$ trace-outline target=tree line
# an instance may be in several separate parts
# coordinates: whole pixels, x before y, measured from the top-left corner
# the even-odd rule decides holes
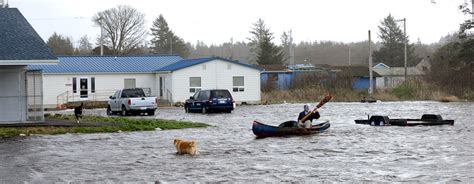
[[[152,40],[146,40],[147,32],[144,21],[145,14],[130,6],[121,5],[96,13],[92,18],[93,23],[101,28],[103,39],[97,38],[95,48],[89,36],[85,35],[79,39],[79,45],[75,48],[71,38],[55,33],[48,39],[47,43],[55,55],[100,55],[100,42],[103,47],[103,54],[108,55],[153,54],[177,54],[185,58],[216,56],[253,64],[274,64],[287,65],[293,59],[295,64],[309,64],[352,65],[366,65],[368,61],[368,52],[367,41],[348,43],[329,41],[305,41],[295,44],[290,30],[284,32],[280,37],[281,45],[274,44],[275,36],[262,19],[257,20],[252,26],[249,32],[250,37],[246,40],[234,42],[232,38],[227,42],[217,45],[207,45],[202,40],[194,44],[187,42],[176,34],[169,26],[164,16],[160,14],[154,21],[150,30]],[[374,53],[374,62],[383,62],[391,66],[401,66],[403,59],[403,42],[405,38],[409,41],[404,35],[393,17],[389,14],[381,23],[379,27],[379,36],[382,41],[374,44],[376,49]],[[437,44],[426,45],[418,41],[418,43],[408,45],[408,54],[410,66],[416,63],[422,58],[433,54]]]
[[[368,40],[358,42],[346,43],[331,41],[305,41],[295,44],[290,30],[284,32],[280,37],[281,45],[273,43],[277,38],[262,19],[258,19],[252,26],[248,33],[250,37],[246,40],[234,42],[232,38],[228,41],[218,45],[207,45],[202,40],[194,44],[187,42],[172,31],[163,15],[159,15],[154,21],[150,30],[152,40],[146,40],[147,30],[144,25],[144,14],[129,6],[120,5],[97,13],[93,16],[92,21],[103,30],[103,39],[97,38],[95,47],[92,46],[91,39],[86,35],[80,38],[78,48],[74,47],[70,38],[55,33],[48,39],[47,43],[55,55],[100,55],[100,43],[102,43],[104,55],[157,54],[177,54],[184,58],[191,58],[217,56],[251,64],[266,65],[270,64],[287,65],[293,60],[295,64],[303,64],[356,65],[368,65]],[[427,76],[427,80],[448,91],[473,91],[473,72],[474,48],[473,35],[468,32],[474,28],[474,23],[467,17],[465,21],[461,23],[457,34],[442,37],[438,43],[423,44],[418,38],[417,42],[410,42],[409,37],[402,31],[399,20],[389,14],[381,20],[377,33],[380,41],[374,44],[373,63],[384,63],[392,67],[404,66],[404,44],[407,43],[407,56],[408,66],[416,65],[422,58],[429,58],[432,65],[432,72]],[[468,16],[470,15],[469,4],[465,3],[460,6],[460,10]]]

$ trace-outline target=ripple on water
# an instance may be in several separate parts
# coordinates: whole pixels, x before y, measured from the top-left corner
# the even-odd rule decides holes
[[[159,109],[155,117],[142,117],[149,118],[179,119],[207,123],[216,126],[202,129],[193,129],[103,134],[70,134],[51,136],[34,136],[0,140],[0,182],[17,182],[19,178],[28,182],[95,182],[145,181],[174,182],[205,181],[226,182],[354,182],[474,182],[472,167],[474,160],[472,112],[474,103],[400,102],[386,102],[372,104],[350,103],[330,103],[325,105],[320,111],[323,120],[331,120],[331,128],[327,132],[310,136],[256,139],[251,130],[252,121],[258,119],[265,123],[277,125],[281,122],[295,119],[303,104],[285,104],[262,106],[240,106],[230,114],[225,113],[215,114],[184,113],[183,108],[167,108]],[[446,119],[455,119],[455,126],[420,127],[374,127],[355,124],[353,120],[366,118],[368,114],[380,114],[395,117],[418,118],[425,112],[441,114]],[[174,138],[198,140],[198,156],[178,155],[172,142]],[[89,109],[86,113],[105,115],[105,110],[93,111]]]

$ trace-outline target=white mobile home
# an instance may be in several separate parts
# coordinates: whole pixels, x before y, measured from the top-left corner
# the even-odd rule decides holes
[[[42,98],[41,71],[27,71],[27,65],[34,64],[53,64],[57,63],[57,58],[53,56],[50,50],[44,42],[19,11],[17,8],[0,8],[0,102],[0,124],[9,123],[40,122],[44,120]]]
[[[226,89],[230,91],[237,103],[259,103],[261,99],[260,82],[260,75],[261,69],[253,66],[225,59],[217,57],[212,58],[203,58],[184,60],[157,70],[157,77],[167,78],[165,91],[169,91],[172,95],[170,101],[177,102],[183,102],[195,93],[196,91],[204,89]]]
[[[378,89],[390,89],[399,85],[405,81],[405,67],[390,67],[383,63],[379,63],[372,68],[374,72],[380,75],[379,77],[376,77],[376,85]],[[429,71],[430,65],[428,61],[422,60],[419,64],[415,66],[407,67],[407,76],[411,79],[419,79]]]
[[[125,88],[144,88],[148,90],[149,95],[156,96],[163,100],[173,103],[183,102],[197,90],[204,89],[228,89],[238,102],[256,103],[260,101],[260,70],[252,66],[220,58],[204,58],[184,60],[180,57],[175,55],[145,55],[143,56],[65,56],[59,57],[59,64],[55,66],[37,65],[29,67],[33,69],[41,69],[44,74],[44,85],[45,107],[50,108],[60,107],[65,103],[75,101],[105,101],[115,90]]]

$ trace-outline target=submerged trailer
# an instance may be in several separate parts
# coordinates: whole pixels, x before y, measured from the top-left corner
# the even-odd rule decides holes
[[[423,125],[427,126],[442,125],[454,125],[454,120],[443,120],[441,116],[442,115],[432,114],[425,114],[423,115],[422,115],[421,119],[391,119],[387,116],[377,116],[379,115],[372,116],[367,118],[369,119],[363,119],[355,120],[356,124],[367,124],[373,126],[414,126]]]

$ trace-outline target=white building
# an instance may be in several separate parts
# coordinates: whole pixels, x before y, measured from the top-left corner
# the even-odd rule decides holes
[[[203,58],[184,60],[160,69],[156,72],[157,78],[165,78],[165,84],[164,91],[171,93],[171,97],[167,95],[167,99],[173,102],[183,102],[191,96],[193,95],[196,90],[207,89],[225,89],[229,90],[237,103],[259,103],[261,99],[260,80],[260,75],[261,69],[253,66],[225,59],[217,57],[212,58]]]
[[[34,64],[57,64],[57,58],[53,56],[50,50],[41,38],[23,16],[17,8],[0,8],[0,124],[15,123],[20,123],[39,122],[44,121],[43,113],[41,75],[40,71],[27,71],[27,65]]]
[[[389,89],[397,86],[405,81],[405,67],[390,67],[383,63],[379,63],[373,67],[373,71],[380,75],[380,77],[376,77],[376,85],[378,89]],[[427,60],[423,59],[415,66],[407,67],[407,76],[411,79],[418,79],[430,71],[431,67],[430,63]]]
[[[66,103],[76,101],[106,101],[116,90],[124,88],[145,88],[150,96],[156,96],[163,100],[173,103],[183,102],[198,90],[205,89],[228,89],[237,102],[256,103],[260,102],[260,70],[252,66],[218,57],[192,59],[184,60],[180,57],[175,55],[147,55],[143,56],[65,56],[59,57],[59,64],[55,66],[38,65],[29,67],[33,69],[39,69],[43,71],[44,79],[44,102],[46,108],[54,108]]]

